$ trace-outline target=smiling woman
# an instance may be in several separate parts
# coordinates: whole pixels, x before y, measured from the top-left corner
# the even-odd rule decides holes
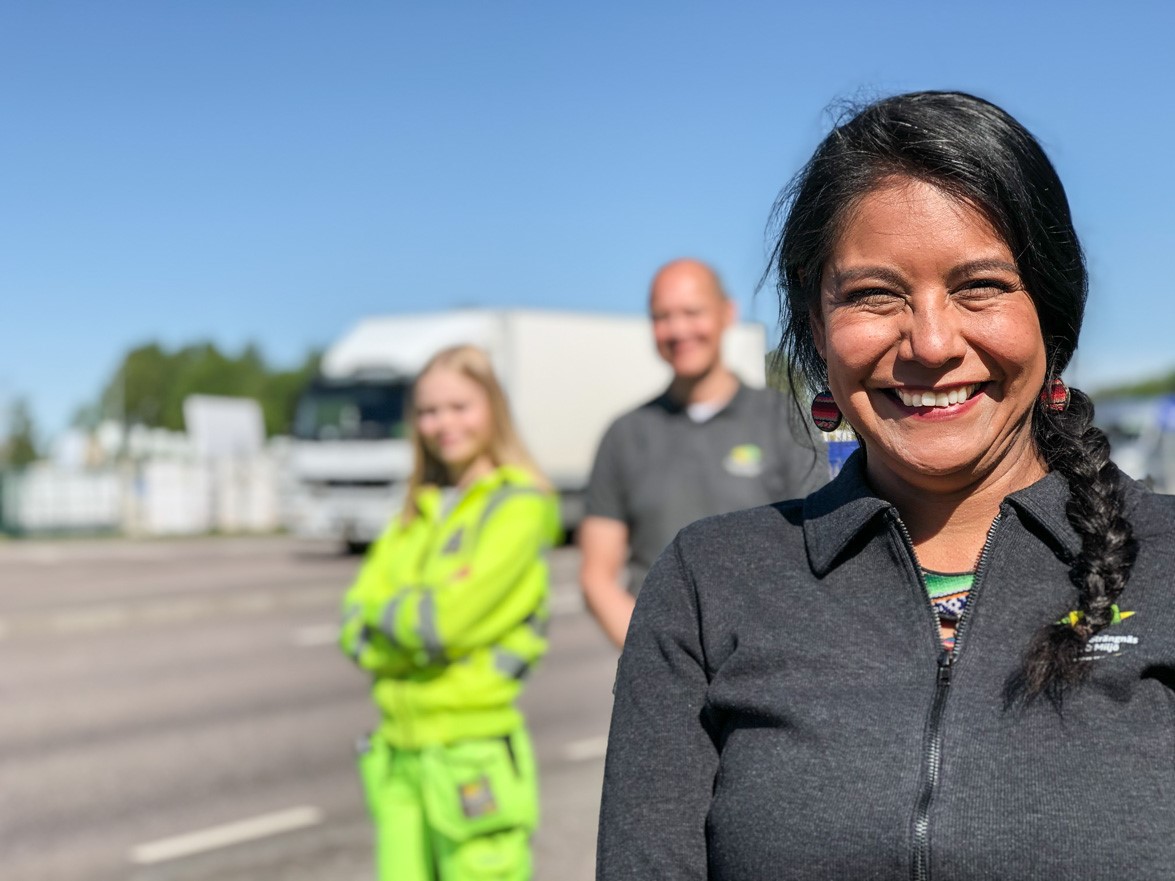
[[[545,554],[558,535],[557,501],[515,431],[504,392],[484,351],[467,344],[439,351],[431,358],[415,381],[411,413],[414,466],[403,510],[372,548],[357,580],[344,598],[340,645],[357,666],[372,676],[372,697],[381,714],[380,726],[365,742],[358,764],[374,823],[378,877],[383,881],[463,881],[468,878],[524,881],[531,877],[530,837],[537,820],[536,768],[528,734],[516,702],[528,673],[547,650],[548,576]]]
[[[1059,380],[1076,347],[1087,291],[1083,258],[1061,183],[1036,140],[1003,110],[968,94],[928,92],[897,96],[872,104],[830,132],[781,202],[785,218],[775,253],[789,373],[812,383],[814,421],[826,431],[847,420],[862,444],[833,483],[806,498],[702,521],[683,531],[650,572],[636,606],[617,677],[599,840],[599,879],[982,879],[1175,878],[1175,599],[1167,585],[1175,562],[1175,506],[1117,472],[1086,396]]]

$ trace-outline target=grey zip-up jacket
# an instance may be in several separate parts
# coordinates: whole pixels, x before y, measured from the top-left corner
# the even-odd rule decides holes
[[[1123,617],[1092,640],[1088,683],[1066,699],[1061,716],[1046,702],[1005,710],[1001,691],[1037,628],[1076,607],[1066,562],[1081,546],[1065,517],[1068,484],[1055,473],[1006,499],[988,537],[952,656],[945,654],[909,540],[894,507],[873,495],[863,479],[863,458],[855,453],[836,481],[806,498],[703,520],[683,530],[656,563],[640,596],[618,670],[598,842],[597,881],[853,881],[914,879],[1028,881],[1158,881],[1175,878],[1175,502],[1130,483],[1126,492],[1139,550],[1133,576],[1118,602]]]

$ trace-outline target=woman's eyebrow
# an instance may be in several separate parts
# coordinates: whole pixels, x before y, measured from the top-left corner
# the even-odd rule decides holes
[[[834,271],[832,281],[838,286],[865,279],[885,281],[896,286],[904,286],[905,280],[901,274],[890,268],[879,266],[864,266]]]
[[[995,259],[982,259],[964,263],[951,270],[948,277],[953,280],[983,272],[998,271],[1019,275],[1018,269],[1016,265],[1003,260]]]

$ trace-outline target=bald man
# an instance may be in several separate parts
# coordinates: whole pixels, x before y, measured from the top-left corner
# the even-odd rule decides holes
[[[622,647],[638,590],[655,558],[681,528],[702,517],[806,495],[828,479],[828,465],[823,443],[796,439],[805,430],[785,397],[771,390],[745,387],[721,359],[722,334],[736,319],[736,310],[712,268],[695,260],[676,260],[659,269],[650,288],[649,307],[657,353],[674,371],[668,390],[614,422],[601,441],[588,487],[586,516],[578,531],[582,558],[580,581],[587,606],[612,642]]]

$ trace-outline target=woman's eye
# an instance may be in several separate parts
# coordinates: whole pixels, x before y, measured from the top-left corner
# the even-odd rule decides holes
[[[965,283],[957,292],[957,296],[973,300],[999,296],[1015,290],[1016,286],[1006,281],[997,279],[977,279]]]
[[[882,305],[890,303],[900,298],[900,293],[884,288],[862,288],[848,291],[843,295],[844,301],[851,304],[870,305]]]

